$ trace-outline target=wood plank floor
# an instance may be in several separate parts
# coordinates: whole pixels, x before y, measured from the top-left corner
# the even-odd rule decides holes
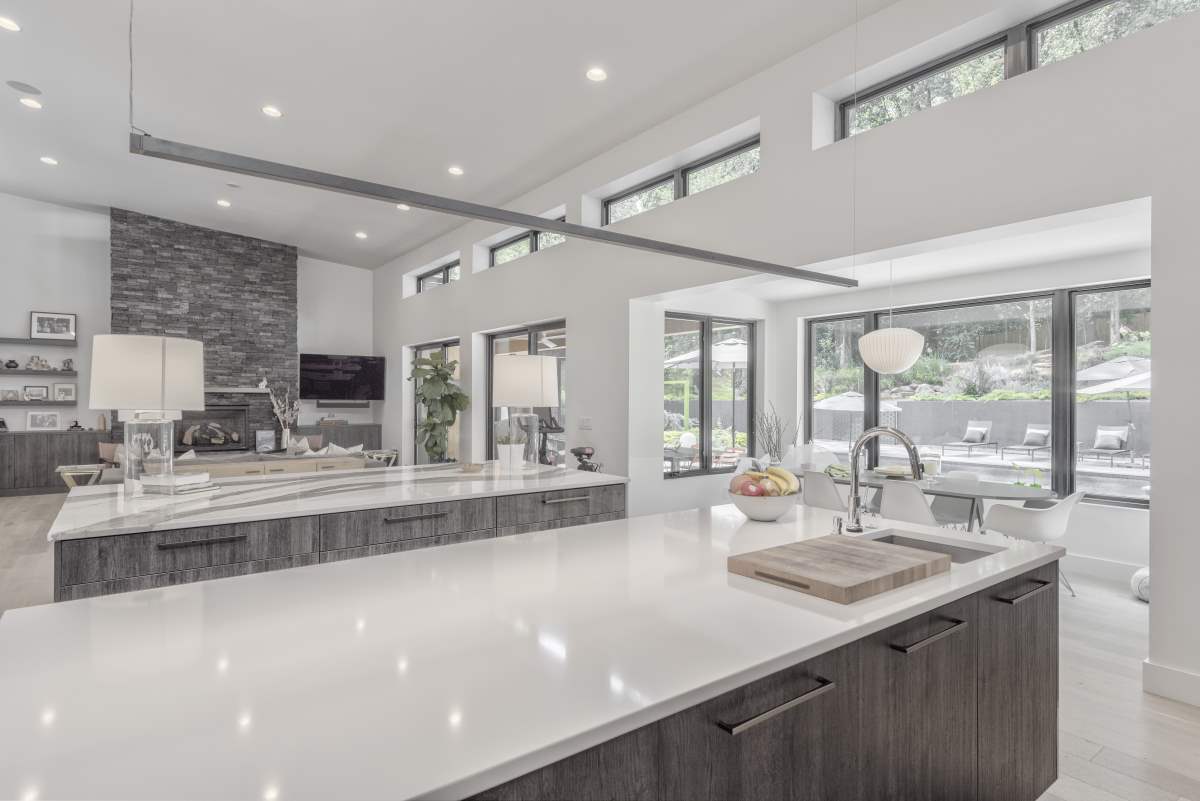
[[[1148,606],[1131,598],[1127,588],[1072,575],[1079,597],[1061,596],[1060,778],[1041,801],[1200,801],[1200,710],[1141,692],[1141,662],[1147,651]],[[0,611],[51,601],[51,552],[44,536],[65,495],[0,497]]]

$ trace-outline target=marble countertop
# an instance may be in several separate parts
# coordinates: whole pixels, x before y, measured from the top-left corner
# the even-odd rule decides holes
[[[142,496],[127,500],[122,485],[106,485],[72,488],[47,535],[50,541],[304,516],[472,498],[569,489],[628,482],[625,477],[568,469],[547,467],[528,473],[501,473],[495,463],[487,463],[481,473],[464,473],[457,467],[404,467],[333,471],[317,474],[293,474],[215,479],[221,490],[195,497]]]
[[[846,607],[726,572],[727,556],[829,533],[832,513],[801,506],[777,523],[754,523],[726,505],[9,611],[0,618],[0,797],[62,799],[392,799],[465,797],[1062,556],[1061,547],[929,529],[927,533],[1006,548],[938,575]]]

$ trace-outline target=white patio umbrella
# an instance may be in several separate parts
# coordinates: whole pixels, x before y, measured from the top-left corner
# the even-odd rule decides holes
[[[748,347],[745,340],[736,338],[725,340],[712,346],[713,361],[715,365],[742,368],[746,367],[748,359]],[[697,350],[667,359],[664,363],[667,367],[690,368],[700,368],[701,352]]]
[[[1151,369],[1151,359],[1143,357],[1124,355],[1086,368],[1077,372],[1076,377],[1077,382],[1112,381],[1144,373],[1148,375]]]
[[[822,400],[814,403],[813,408],[819,410],[853,412],[863,412],[865,408],[864,397],[861,392],[849,391]],[[880,400],[879,412],[900,412],[901,408],[891,401]]]

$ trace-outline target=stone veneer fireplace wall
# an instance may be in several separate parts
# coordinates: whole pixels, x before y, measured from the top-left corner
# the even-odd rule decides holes
[[[255,430],[278,429],[266,394],[227,391],[231,388],[254,388],[264,376],[272,384],[287,384],[295,392],[298,384],[297,305],[297,256],[296,247],[194,226],[115,208],[111,210],[111,332],[197,338],[205,343],[205,385],[219,391],[205,393],[208,406],[246,406],[251,449]],[[120,438],[119,424],[114,422],[114,435]]]

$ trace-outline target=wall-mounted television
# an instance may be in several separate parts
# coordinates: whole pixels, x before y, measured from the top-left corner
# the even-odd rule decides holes
[[[372,356],[305,354],[300,355],[300,398],[307,400],[365,401],[372,400],[384,400],[385,358]]]

